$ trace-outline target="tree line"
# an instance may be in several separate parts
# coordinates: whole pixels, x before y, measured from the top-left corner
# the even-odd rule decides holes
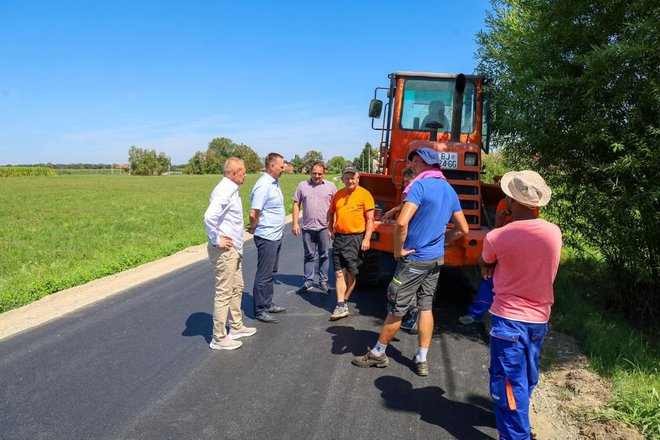
[[[188,160],[187,164],[176,167],[188,174],[222,174],[225,160],[229,157],[238,157],[244,160],[247,173],[259,172],[264,166],[263,159],[249,146],[241,143],[239,144],[226,137],[220,137],[210,140],[206,151],[198,151]],[[340,173],[343,168],[348,165],[356,166],[361,172],[375,172],[376,168],[374,163],[377,157],[378,151],[367,142],[359,155],[350,161],[341,156],[334,156],[326,164],[322,152],[315,150],[310,150],[301,157],[297,154],[292,158],[287,158],[295,173],[307,173],[311,172],[312,165],[317,162],[324,162],[330,173]],[[170,158],[163,153],[159,153],[152,149],[140,148],[131,145],[128,152],[132,175],[159,175],[169,170],[171,163]]]

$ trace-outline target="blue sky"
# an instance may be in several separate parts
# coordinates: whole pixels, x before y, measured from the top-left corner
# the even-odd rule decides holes
[[[387,73],[399,70],[472,74],[477,64],[475,34],[483,27],[488,1],[335,1],[331,2],[195,0],[187,1],[58,1],[0,0],[0,164],[51,163],[125,163],[130,145],[166,152],[175,164],[185,163],[197,150],[204,150],[213,137],[225,137],[252,147],[261,157],[274,150],[289,159],[313,149],[321,151],[326,160],[338,154],[352,160],[368,141],[377,147],[381,135],[373,130],[366,112],[375,87],[387,85]]]

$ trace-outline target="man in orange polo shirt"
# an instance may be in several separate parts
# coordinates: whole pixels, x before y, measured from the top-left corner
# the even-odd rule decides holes
[[[356,168],[349,166],[343,169],[341,180],[345,187],[340,190],[334,195],[328,210],[327,227],[333,242],[333,261],[336,279],[337,304],[330,318],[333,321],[349,316],[347,301],[355,286],[357,276],[362,258],[362,253],[370,248],[370,241],[374,226],[374,199],[369,191],[359,186],[359,175]]]

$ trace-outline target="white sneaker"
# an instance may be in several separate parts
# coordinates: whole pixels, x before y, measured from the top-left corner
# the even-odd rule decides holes
[[[209,345],[210,349],[225,350],[232,350],[240,348],[242,345],[242,341],[236,341],[232,339],[226,337],[219,341],[217,341],[214,337]]]
[[[240,329],[237,330],[231,329],[228,335],[229,339],[236,340],[243,337],[246,337],[254,335],[257,331],[257,328],[247,327],[243,325]]]
[[[468,315],[464,315],[459,318],[459,323],[463,325],[469,325],[473,324],[477,322],[478,321]]]

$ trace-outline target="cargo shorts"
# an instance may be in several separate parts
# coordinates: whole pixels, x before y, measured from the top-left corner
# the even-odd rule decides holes
[[[397,317],[403,317],[406,313],[413,299],[416,299],[419,310],[431,310],[433,302],[441,268],[444,262],[444,257],[438,259],[422,261],[406,259],[399,260],[393,277],[388,287],[387,293],[388,303],[388,312]]]

